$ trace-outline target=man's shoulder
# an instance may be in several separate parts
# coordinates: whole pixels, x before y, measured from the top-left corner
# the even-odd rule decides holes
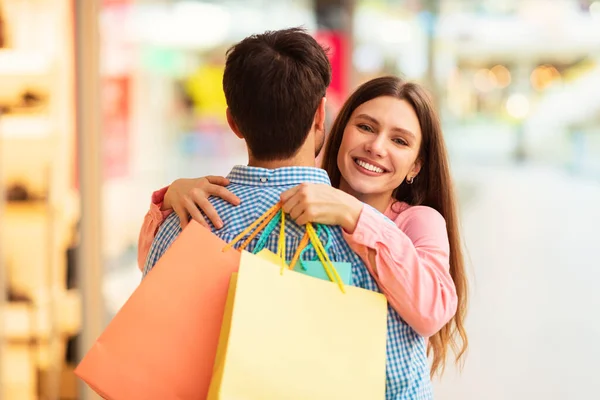
[[[270,207],[279,201],[279,195],[293,186],[291,185],[287,186],[285,185],[269,187],[263,187],[233,183],[232,183],[226,187],[231,192],[237,196],[240,200],[240,205],[233,205],[227,201],[218,197],[212,196],[208,200],[216,207],[220,207],[225,209],[238,210],[242,210],[248,207],[254,207],[261,204],[267,205]]]
[[[220,218],[224,222],[224,227],[218,231],[220,234],[233,233],[238,233],[247,227],[269,209],[280,201],[280,194],[289,188],[282,186],[263,188],[255,186],[232,183],[226,188],[240,199],[240,205],[233,205],[227,201],[217,197],[211,197],[209,200],[215,209]],[[210,228],[217,233],[211,223]]]

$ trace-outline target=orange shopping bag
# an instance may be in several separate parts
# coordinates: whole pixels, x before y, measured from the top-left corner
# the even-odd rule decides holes
[[[192,221],[161,258],[109,324],[75,370],[75,374],[88,384],[93,390],[108,400],[158,400],[183,399],[198,400],[206,398],[211,379],[231,274],[239,269],[240,252],[229,248],[252,229],[259,225],[240,247],[244,248],[278,211],[278,205],[267,212],[228,245],[208,230]]]

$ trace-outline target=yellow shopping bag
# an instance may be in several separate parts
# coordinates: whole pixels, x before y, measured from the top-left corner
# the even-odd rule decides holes
[[[318,254],[334,283],[289,270],[280,258],[285,252],[280,248],[277,257],[270,261],[264,257],[243,252],[238,273],[232,274],[208,400],[243,399],[247,400],[294,399],[328,400],[333,399],[381,399],[385,397],[387,306],[385,297],[381,294],[342,284],[321,246]],[[307,226],[311,239],[315,239],[313,226]]]

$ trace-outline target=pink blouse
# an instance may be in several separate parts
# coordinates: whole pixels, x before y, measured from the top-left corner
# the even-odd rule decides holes
[[[449,272],[449,244],[445,221],[441,214],[432,208],[424,206],[410,206],[405,203],[396,203],[390,205],[384,214],[394,222],[396,226],[382,220],[380,215],[370,207],[364,206],[353,234],[344,233],[345,239],[353,249],[364,261],[391,305],[408,324],[420,335],[428,338],[440,330],[455,314],[457,306],[457,297],[454,283]],[[146,215],[140,233],[138,245],[138,265],[142,269],[153,240],[159,227],[172,210],[161,211],[162,204],[167,187],[153,193],[149,212]]]

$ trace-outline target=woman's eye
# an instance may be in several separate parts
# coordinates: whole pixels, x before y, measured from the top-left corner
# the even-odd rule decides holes
[[[400,138],[396,138],[392,140],[397,144],[403,145],[407,145],[407,143],[404,139]]]
[[[357,127],[362,130],[368,132],[373,132],[373,130],[369,125],[363,124],[358,124]]]

